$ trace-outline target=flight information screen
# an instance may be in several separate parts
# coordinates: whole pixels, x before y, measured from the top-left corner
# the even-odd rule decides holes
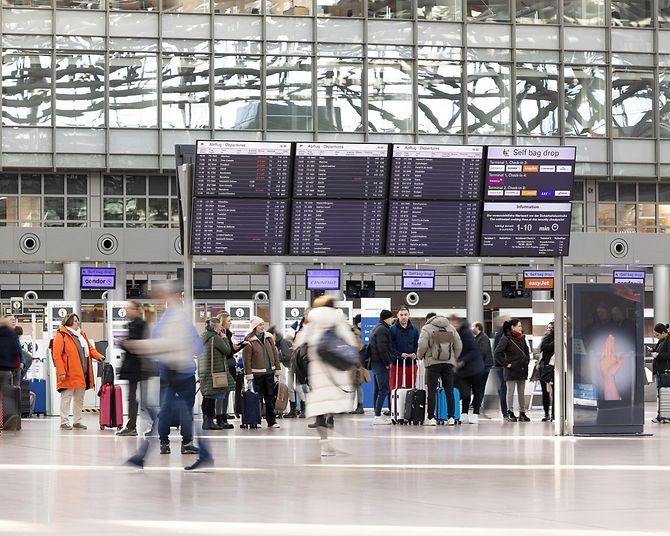
[[[567,201],[572,199],[575,168],[576,148],[565,146],[548,147],[514,146],[510,147],[490,146],[487,153],[485,200],[496,201]]]
[[[194,196],[223,197],[284,198],[289,196],[291,149],[291,143],[253,142],[197,141],[194,178]]]
[[[478,251],[478,235],[481,203],[465,201],[456,202],[444,201],[391,201],[387,231],[387,254],[397,256],[405,255],[410,256],[418,255],[443,256],[475,256]]]
[[[290,255],[382,255],[385,206],[384,201],[370,200],[293,200],[290,242]]]
[[[296,148],[294,175],[294,197],[303,198],[316,198],[337,199],[341,198],[362,199],[371,199],[384,198],[386,194],[386,180],[388,161],[388,144],[348,144],[326,143],[297,143]]]
[[[484,203],[480,252],[482,256],[513,257],[517,256],[542,257],[567,256],[569,252],[569,244],[571,224],[571,203]]]
[[[288,200],[194,198],[193,202],[192,221],[192,238],[191,247],[193,255],[280,255],[286,253],[286,234],[288,223]]]
[[[476,200],[481,198],[483,162],[483,146],[401,145],[394,145],[391,172],[390,197],[396,199],[455,200]]]

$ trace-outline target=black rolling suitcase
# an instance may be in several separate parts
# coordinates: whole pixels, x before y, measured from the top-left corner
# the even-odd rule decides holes
[[[409,424],[418,425],[423,423],[425,419],[426,395],[426,391],[422,389],[418,389],[417,386],[416,378],[412,378],[412,388],[408,390],[406,397],[403,419]],[[415,370],[413,366],[411,370]]]
[[[7,387],[2,400],[2,426],[3,430],[7,430],[16,431],[21,430],[21,388],[17,386],[12,385]]]
[[[30,387],[30,383],[27,379],[21,382],[21,403],[20,401],[21,416],[24,418],[28,418],[32,416],[31,400]]]

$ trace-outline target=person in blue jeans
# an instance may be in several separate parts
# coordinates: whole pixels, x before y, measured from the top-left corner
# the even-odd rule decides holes
[[[371,333],[369,341],[370,358],[372,370],[374,374],[375,390],[376,394],[375,405],[375,414],[374,425],[388,425],[392,424],[390,419],[382,416],[382,409],[385,401],[388,397],[390,393],[389,379],[389,372],[392,360],[393,351],[390,327],[394,321],[394,316],[392,312],[388,310],[382,310],[380,314],[380,320]]]
[[[492,372],[497,375],[499,383],[498,386],[498,393],[500,404],[500,408],[502,415],[504,421],[508,420],[507,391],[506,382],[504,376],[504,369],[496,364],[495,363],[491,371]],[[504,333],[502,327],[494,334],[494,343],[493,348],[496,348],[500,341]],[[499,321],[503,322],[510,319],[507,317],[500,317]]]

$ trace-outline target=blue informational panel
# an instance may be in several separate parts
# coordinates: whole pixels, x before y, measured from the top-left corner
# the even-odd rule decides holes
[[[361,298],[361,323],[362,339],[363,345],[368,345],[370,335],[375,326],[379,323],[379,317],[382,310],[391,308],[391,302],[389,298]],[[374,407],[374,374],[371,373],[371,382],[363,386],[364,396],[364,407],[369,408]]]
[[[644,289],[638,285],[577,284],[569,286],[569,334],[568,347],[573,367],[573,387],[574,433],[591,435],[606,434],[639,434],[643,432],[644,414],[644,385],[645,381],[643,335],[644,309]]]

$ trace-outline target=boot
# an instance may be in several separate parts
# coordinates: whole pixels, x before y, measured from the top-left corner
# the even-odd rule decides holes
[[[224,429],[216,423],[213,418],[207,417],[203,417],[203,430],[212,430],[216,431]]]
[[[548,422],[552,419],[551,418],[549,413],[545,413],[544,417],[542,418],[542,422]]]
[[[357,415],[362,415],[366,413],[362,404],[359,404],[356,409],[352,412],[350,413]]]
[[[519,422],[529,422],[531,421],[529,417],[523,412],[520,412],[519,418]]]
[[[296,403],[294,402],[290,402],[290,409],[289,413],[285,414],[283,418],[292,419],[297,418],[298,414],[296,410]]]
[[[220,415],[222,416],[217,416],[216,423],[220,428],[221,430],[225,430],[234,429],[234,425],[228,423],[228,415]]]
[[[305,402],[302,402],[301,405],[301,411],[300,409],[298,418],[302,419],[306,418],[306,406]]]
[[[507,415],[509,423],[510,422],[517,422],[518,420],[513,411],[509,410]]]

